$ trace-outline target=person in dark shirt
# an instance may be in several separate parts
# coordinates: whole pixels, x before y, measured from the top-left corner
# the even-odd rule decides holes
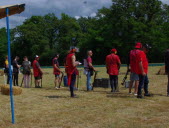
[[[167,49],[165,53],[165,71],[167,75],[168,79],[167,90],[167,96],[169,96],[169,49]]]
[[[28,57],[26,55],[23,59],[25,60],[22,62],[23,71],[24,85],[25,88],[29,88],[30,86],[29,85],[31,70],[31,63],[32,62],[28,61]]]
[[[61,71],[59,66],[58,57],[59,59],[59,54],[56,54],[52,61],[53,69],[53,73],[55,76],[54,85],[55,83],[55,88],[58,89],[58,86],[61,81],[60,75]]]
[[[18,65],[18,62],[19,58],[20,57],[16,56],[12,63],[13,67],[13,82],[14,86],[18,86],[18,77],[20,65]]]

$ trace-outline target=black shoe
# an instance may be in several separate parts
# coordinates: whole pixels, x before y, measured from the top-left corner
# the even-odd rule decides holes
[[[145,93],[144,96],[150,97],[151,95],[149,93]]]
[[[169,97],[169,93],[168,92],[167,97]]]
[[[75,95],[71,95],[71,98],[77,98],[77,95],[73,94]]]
[[[137,98],[141,98],[139,99],[145,98],[141,95],[137,95]]]

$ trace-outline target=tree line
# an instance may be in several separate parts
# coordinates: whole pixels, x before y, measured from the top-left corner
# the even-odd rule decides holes
[[[134,48],[134,43],[139,42],[151,44],[152,48],[149,54],[149,61],[154,63],[159,62],[163,62],[163,54],[165,49],[169,48],[169,5],[164,4],[158,0],[112,0],[112,5],[108,8],[104,7],[98,10],[96,17],[80,17],[79,19],[75,19],[75,18],[63,13],[60,18],[57,17],[52,13],[42,16],[33,16],[30,18],[25,20],[22,25],[16,27],[11,30],[11,49],[13,58],[16,55],[22,59],[24,56],[28,56],[32,61],[36,54],[40,56],[40,60],[42,65],[51,65],[51,60],[55,53],[60,53],[60,58],[61,64],[63,64],[63,60],[69,50],[70,46],[74,45],[78,47],[80,51],[77,55],[77,60],[82,61],[86,54],[86,50],[92,50],[94,54],[93,55],[93,64],[104,64],[105,60],[105,56],[109,53],[112,48],[116,48],[121,59],[122,63],[126,63],[126,59],[128,54],[130,50]],[[0,62],[3,62],[5,57],[7,54],[7,48],[6,29],[1,27],[0,32]]]

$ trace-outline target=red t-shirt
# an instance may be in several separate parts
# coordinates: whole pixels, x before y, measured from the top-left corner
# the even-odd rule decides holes
[[[142,62],[144,72],[147,74],[148,72],[148,60],[145,53],[142,51],[138,54],[138,63],[141,62]],[[138,70],[137,74],[142,74],[142,72],[138,64]]]
[[[87,58],[87,60],[86,58],[88,68],[90,68],[89,65],[89,63],[92,63],[92,59],[89,55]]]
[[[110,75],[118,75],[119,67],[118,68],[120,61],[120,60],[118,56],[119,55],[116,55],[112,53],[112,54],[106,56],[106,63],[108,68],[108,72],[106,72]]]
[[[36,60],[34,60],[32,65],[33,67],[34,77],[37,77],[42,75],[39,69],[39,65],[40,66],[38,61]]]
[[[53,74],[58,75],[60,74],[60,71],[57,70],[54,65],[56,64],[56,65],[59,69],[59,63],[57,57],[56,57],[52,60],[53,68]]]
[[[138,67],[137,69],[139,62],[138,63],[138,58],[139,52],[142,50],[136,49],[132,50],[130,52],[130,68],[131,72],[136,73],[138,72]]]

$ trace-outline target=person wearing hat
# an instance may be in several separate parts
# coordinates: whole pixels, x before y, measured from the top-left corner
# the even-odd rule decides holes
[[[81,63],[77,61],[76,62],[76,57],[75,55],[76,49],[74,48],[73,47],[67,55],[66,58],[65,66],[66,64],[65,69],[65,70],[67,74],[68,81],[68,85],[70,88],[70,95],[72,98],[75,97],[74,91],[74,87],[76,78],[76,69],[77,71],[76,66],[77,66]]]
[[[39,56],[37,55],[36,54],[35,59],[33,62],[32,67],[33,65],[33,70],[35,81],[35,88],[40,88],[40,81],[42,78],[43,72],[40,66],[39,61]],[[42,83],[41,82],[41,84],[42,84]]]
[[[117,50],[114,48],[112,49],[110,54],[106,56],[106,64],[107,72],[109,75],[110,82],[111,88],[111,92],[113,92],[117,91],[118,81],[118,76],[121,63],[120,59],[118,55],[115,54],[117,54]]]
[[[53,69],[53,73],[55,76],[54,85],[55,83],[55,88],[58,89],[60,88],[56,86],[61,82],[60,75],[61,71],[59,67],[59,61],[58,63],[59,54],[56,54],[52,61]]]
[[[135,44],[135,49],[134,49],[129,52],[129,56],[127,66],[127,70],[131,72],[130,77],[129,93],[130,94],[132,94],[131,90],[133,86],[133,83],[135,88],[134,91],[134,95],[138,96],[137,95],[138,89],[139,79],[139,75],[138,75],[136,70],[138,70],[137,66],[136,66],[138,62],[136,61],[138,61],[137,57],[140,51],[141,53],[141,50],[140,50],[142,47],[142,43],[138,42]]]
[[[137,98],[143,98],[142,93],[142,87],[144,87],[144,96],[150,96],[148,89],[148,84],[149,82],[147,74],[148,74],[148,61],[146,53],[147,54],[149,50],[150,48],[151,50],[151,46],[147,44],[145,44],[145,46],[144,44],[141,52],[139,52],[138,57],[138,65],[137,65],[138,67],[137,74],[139,74],[139,82],[138,89]]]
[[[16,56],[12,63],[13,65],[13,82],[14,86],[18,86],[18,80],[19,68],[22,66],[18,65],[18,63],[19,57],[17,56]]]
[[[84,60],[85,65],[84,63],[85,66],[86,64],[85,69],[85,73],[87,78],[86,85],[87,91],[88,91],[92,90],[91,81],[91,76],[93,75],[93,71],[95,71],[95,70],[92,64],[92,58],[91,58],[93,54],[92,50],[88,50],[87,52],[87,56]]]
[[[168,79],[167,90],[167,96],[169,96],[169,49],[167,49],[165,53],[165,71],[167,75]]]

